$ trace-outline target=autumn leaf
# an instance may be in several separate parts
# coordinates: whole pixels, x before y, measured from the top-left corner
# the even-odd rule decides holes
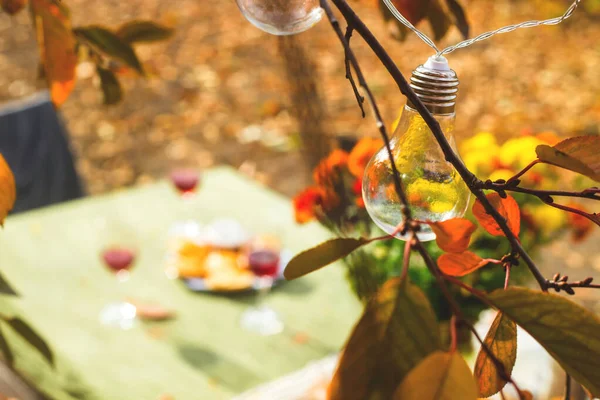
[[[52,351],[41,336],[31,328],[28,324],[18,317],[14,317],[12,318],[3,318],[3,321],[9,325],[15,333],[16,333],[30,344],[52,365],[54,365],[54,356]]]
[[[564,140],[553,146],[541,145],[536,148],[536,152],[540,160],[547,163],[585,175],[594,180],[600,182],[600,145],[600,136],[580,136]]]
[[[173,34],[173,29],[163,26],[151,21],[141,21],[137,20],[135,21],[131,21],[124,24],[117,30],[116,35],[124,41],[128,43],[151,42],[161,41],[170,38]]]
[[[140,75],[144,75],[143,67],[131,45],[106,28],[99,26],[87,26],[74,29],[75,35],[83,40],[103,53],[120,61],[137,71]]]
[[[427,16],[430,5],[433,0],[391,0],[394,5],[411,24],[416,25]]]
[[[520,231],[520,209],[518,203],[508,194],[506,198],[502,198],[498,193],[491,193],[486,196],[491,205],[499,212],[501,216],[505,218],[510,229],[513,234],[518,238]],[[487,213],[479,200],[476,200],[472,209],[474,215],[485,230],[492,235],[497,236],[503,236],[504,234],[500,227],[493,217]]]
[[[495,357],[502,362],[506,374],[510,376],[516,361],[517,351],[517,331],[516,324],[499,311],[485,338],[484,343]],[[507,381],[502,377],[491,358],[485,350],[481,349],[478,354],[474,369],[479,389],[480,396],[485,397],[489,397],[497,393],[506,385]]]
[[[467,20],[466,14],[461,4],[456,0],[446,0],[449,10],[452,15],[454,19],[454,23],[462,34],[464,39],[466,39],[469,37],[470,27]]]
[[[104,100],[104,105],[113,105],[117,103],[121,100],[123,95],[121,86],[115,74],[111,71],[107,69],[97,66],[97,72],[100,79]]]
[[[457,253],[462,253],[468,249],[471,237],[477,226],[467,219],[460,218],[456,218],[440,222],[430,222],[428,223],[436,235],[436,241],[439,247],[446,252]]]
[[[426,358],[406,376],[395,392],[393,399],[398,400],[477,400],[478,396],[477,386],[468,365],[458,352],[445,352],[437,351]]]
[[[53,103],[58,106],[64,103],[72,91],[75,85],[75,69],[78,59],[75,51],[76,41],[71,29],[70,19],[67,9],[59,6],[48,0],[31,0],[31,4],[37,33],[38,44],[40,49],[40,59],[44,66],[45,76],[49,86]]]
[[[288,280],[292,280],[313,272],[334,262],[348,255],[355,250],[370,242],[366,239],[338,238],[323,243],[318,246],[305,251],[295,256],[287,265],[284,271],[284,277]]]
[[[0,226],[2,226],[4,220],[13,207],[16,199],[16,187],[14,175],[1,153],[0,156]]]
[[[446,11],[440,2],[440,0],[431,0],[428,12],[427,18],[429,22],[434,33],[434,40],[438,41],[442,39],[446,34],[452,25],[452,22],[446,12]]]
[[[363,314],[348,340],[329,388],[330,400],[366,400],[376,391],[384,399],[389,399],[398,385],[411,370],[431,353],[442,349],[436,318],[427,298],[421,289],[405,280],[394,279],[387,282],[367,305]]]
[[[469,251],[466,251],[462,253],[445,253],[440,256],[437,261],[438,267],[444,274],[457,277],[462,277],[481,268],[491,262],[495,262],[497,260],[487,259],[483,259],[476,254]]]
[[[13,15],[17,13],[23,9],[27,2],[27,0],[0,0],[0,5],[3,10],[10,15]]]
[[[595,356],[600,354],[600,319],[595,314],[562,296],[523,288],[509,288],[505,290],[498,290],[491,293],[487,298],[489,302],[524,329],[543,346],[568,374],[585,387],[596,397],[600,397],[600,357]]]

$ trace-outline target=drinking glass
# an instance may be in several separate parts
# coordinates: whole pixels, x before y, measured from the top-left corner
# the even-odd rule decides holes
[[[185,220],[174,223],[170,230],[177,236],[193,237],[198,235],[200,230],[200,225],[194,220],[192,215],[193,207],[193,203],[196,198],[196,192],[199,186],[201,178],[200,172],[195,168],[188,166],[181,166],[173,169],[169,175],[169,179],[178,192],[182,200],[182,207]]]
[[[248,309],[242,314],[241,325],[243,329],[265,336],[274,335],[283,331],[284,325],[275,311],[271,308],[264,304],[265,297],[268,295],[279,272],[280,257],[278,253],[269,249],[259,249],[251,252],[249,256],[249,264],[251,269],[257,278],[257,282],[256,287],[258,291],[256,305]]]
[[[134,264],[136,253],[132,248],[115,243],[102,249],[100,254],[102,261],[109,271],[114,274],[121,289],[124,283],[128,281],[130,276],[130,270]],[[136,319],[136,306],[125,300],[121,300],[106,305],[100,313],[100,322],[104,325],[116,327],[125,330],[130,329],[134,326]]]

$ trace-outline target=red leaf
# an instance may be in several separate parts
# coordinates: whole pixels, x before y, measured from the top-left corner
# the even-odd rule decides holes
[[[510,229],[514,235],[518,237],[520,230],[520,211],[519,206],[515,200],[509,194],[507,198],[503,198],[497,193],[491,193],[486,196],[488,200],[492,205],[506,220]],[[472,211],[474,215],[485,230],[492,235],[497,236],[503,236],[504,234],[500,227],[493,217],[487,213],[479,200],[474,203]]]
[[[459,254],[453,253],[445,253],[439,257],[437,263],[439,268],[444,274],[457,277],[462,277],[482,267],[495,260],[483,259],[477,255],[468,251]]]
[[[471,237],[477,226],[467,219],[461,218],[456,218],[441,222],[429,222],[429,224],[436,235],[436,241],[439,247],[446,252],[455,253],[462,253],[468,249]]]
[[[392,0],[392,2],[395,6],[402,14],[406,19],[414,25],[418,24],[427,14],[430,4],[431,0]]]

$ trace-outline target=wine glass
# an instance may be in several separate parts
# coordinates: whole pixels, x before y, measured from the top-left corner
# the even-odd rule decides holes
[[[266,296],[270,291],[279,272],[280,256],[276,251],[265,248],[252,251],[249,256],[249,265],[252,271],[256,276],[256,286],[258,293],[256,305],[248,309],[242,314],[241,325],[243,329],[265,336],[274,335],[283,331],[284,325],[275,311],[263,303]]]
[[[169,179],[179,194],[182,200],[182,207],[184,219],[173,224],[171,231],[175,236],[192,237],[197,237],[200,233],[200,225],[194,219],[192,215],[193,209],[193,203],[196,197],[196,192],[200,184],[201,178],[200,172],[195,168],[187,166],[179,167],[172,170],[169,175]]]
[[[130,270],[133,266],[136,256],[136,252],[130,247],[123,246],[118,244],[113,244],[102,249],[101,254],[101,259],[108,270],[114,274],[120,286],[129,280],[130,274]],[[107,304],[100,313],[100,320],[103,325],[112,326],[126,330],[134,326],[136,318],[136,307],[128,301],[122,300],[120,301]]]

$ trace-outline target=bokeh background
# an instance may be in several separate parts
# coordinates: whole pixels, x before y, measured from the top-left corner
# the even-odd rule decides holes
[[[113,27],[132,19],[151,19],[176,28],[176,35],[168,42],[136,46],[151,78],[121,77],[126,93],[124,101],[116,106],[103,106],[92,64],[80,64],[75,92],[61,108],[78,158],[77,165],[91,195],[163,177],[175,164],[188,162],[203,167],[226,163],[290,196],[308,184],[307,165],[323,145],[309,139],[306,158],[301,156],[302,136],[335,138],[340,135],[377,135],[372,118],[362,119],[344,73],[342,50],[327,21],[292,39],[278,39],[256,29],[244,20],[233,1],[211,0],[181,0],[170,2],[154,0],[102,1],[69,0],[74,26],[96,24]],[[520,30],[453,53],[448,58],[461,79],[457,125],[458,141],[483,130],[491,131],[502,140],[529,131],[551,130],[565,136],[599,132],[600,108],[600,25],[592,12],[594,0],[590,0],[571,19],[559,26]],[[28,14],[23,12],[13,17],[0,13],[0,104],[22,98],[45,86],[37,77],[38,53]],[[473,35],[511,23],[560,15],[570,3],[564,0],[465,0]],[[354,5],[406,74],[432,54],[428,47],[412,35],[403,44],[393,39],[373,1],[354,1]],[[353,44],[388,123],[396,118],[405,100],[370,50],[357,37]],[[300,124],[293,104],[295,98],[304,100],[304,113]],[[441,45],[453,44],[461,39],[454,27]]]

